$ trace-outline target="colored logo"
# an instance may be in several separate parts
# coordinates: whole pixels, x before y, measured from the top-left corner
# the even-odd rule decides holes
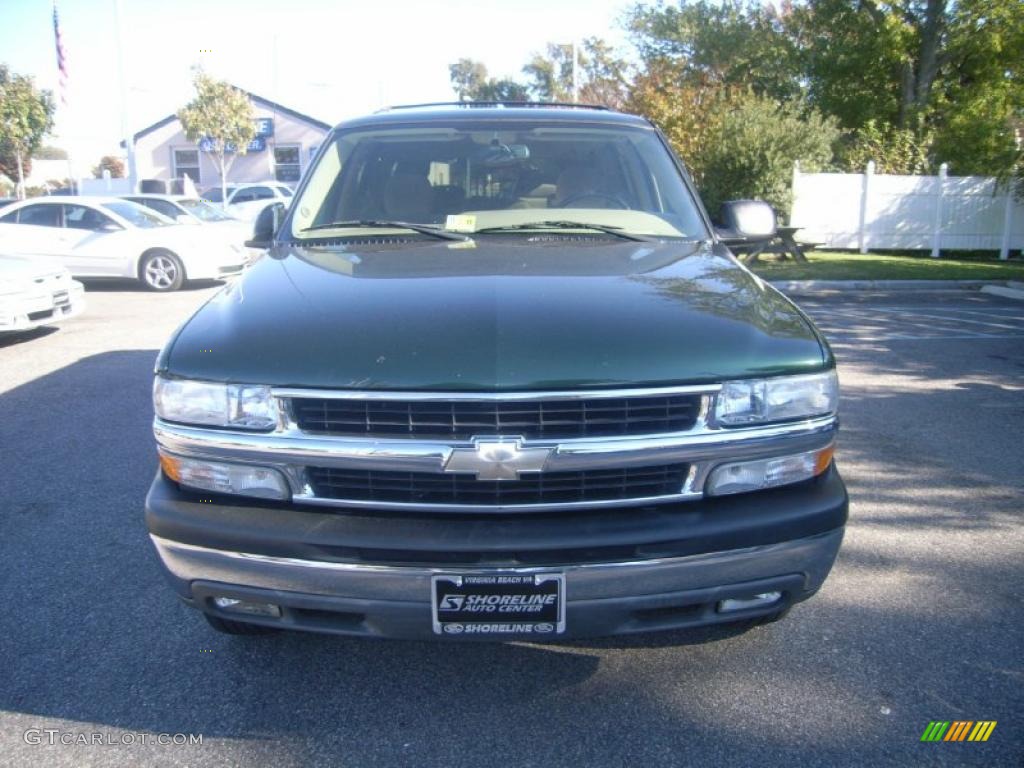
[[[955,742],[969,741],[974,742],[988,741],[998,721],[930,721],[919,741],[926,742],[936,742],[940,741]]]

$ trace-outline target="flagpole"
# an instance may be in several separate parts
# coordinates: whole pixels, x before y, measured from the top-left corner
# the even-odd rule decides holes
[[[68,178],[72,186],[72,192],[78,193],[80,185],[73,159],[73,153],[68,142],[71,123],[71,113],[69,101],[67,94],[69,78],[66,53],[63,44],[56,0],[54,0],[52,12],[58,73],[58,88],[64,128],[63,135],[65,147]]]
[[[135,194],[137,188],[136,169],[134,145],[134,139],[130,129],[128,117],[128,100],[125,73],[122,16],[122,5],[121,0],[114,0],[115,25],[117,57],[121,107],[121,132],[124,138],[127,157],[127,173],[130,191]]]

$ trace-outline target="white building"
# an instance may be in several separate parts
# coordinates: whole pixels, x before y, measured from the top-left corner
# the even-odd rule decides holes
[[[308,166],[331,126],[326,123],[243,90],[251,100],[256,120],[257,136],[250,144],[245,155],[236,156],[228,172],[228,182],[256,182],[276,180],[294,185]],[[219,170],[214,160],[197,145],[186,138],[179,120],[172,114],[134,134],[136,166],[136,178],[140,180],[155,179],[166,181],[190,176],[200,191],[220,184]]]

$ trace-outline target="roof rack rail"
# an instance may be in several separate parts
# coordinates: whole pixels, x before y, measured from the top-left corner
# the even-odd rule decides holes
[[[606,111],[614,111],[609,107],[604,105],[569,102],[508,101],[449,101],[445,102],[433,102],[413,104],[395,105],[388,106],[378,110],[378,113],[387,111],[446,106],[454,106],[467,108],[573,108]]]

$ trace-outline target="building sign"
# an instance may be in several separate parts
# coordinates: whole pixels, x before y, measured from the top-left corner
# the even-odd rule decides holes
[[[266,150],[266,139],[261,136],[255,136],[247,145],[247,152],[260,152]],[[199,149],[204,152],[216,152],[214,140],[208,137],[204,137],[198,144]],[[225,143],[225,153],[230,154],[236,152],[236,146],[230,142]]]
[[[273,118],[258,118],[255,120],[256,136],[258,137],[265,138],[274,136],[274,122]]]

